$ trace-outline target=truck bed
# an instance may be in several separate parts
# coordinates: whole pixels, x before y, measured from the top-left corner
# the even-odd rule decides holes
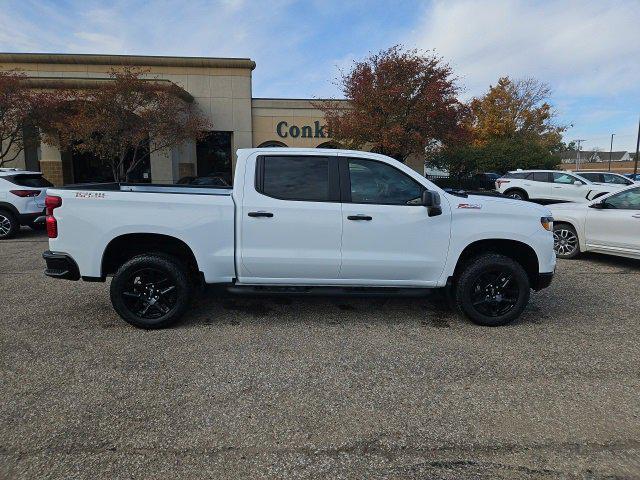
[[[166,184],[148,184],[132,183],[112,182],[110,183],[102,183],[72,184],[62,187],[55,187],[56,190],[106,191],[136,192],[143,193],[161,193],[184,194],[211,195],[231,195],[233,187],[214,187],[194,185]]]
[[[125,237],[131,242],[139,242],[142,235],[161,235],[180,240],[191,249],[208,283],[229,282],[235,277],[234,258],[235,210],[232,188],[225,188],[201,186],[116,183],[79,184],[47,189],[47,195],[61,197],[61,206],[54,210],[58,226],[58,237],[50,239],[50,250],[70,255],[77,263],[82,277],[102,277],[102,256],[112,241]]]

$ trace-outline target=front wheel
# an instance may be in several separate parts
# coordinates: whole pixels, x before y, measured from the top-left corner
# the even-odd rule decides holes
[[[147,329],[155,329],[169,326],[177,322],[187,309],[190,298],[190,283],[186,268],[179,260],[167,255],[158,255],[151,254],[137,256],[128,261],[119,268],[111,283],[110,294],[112,304],[117,313],[127,322],[137,327]]]
[[[553,231],[554,245],[554,250],[558,258],[570,259],[576,257],[580,252],[578,236],[574,228],[568,224],[558,223],[554,225]]]
[[[527,274],[520,264],[508,257],[497,254],[485,254],[477,257],[467,264],[457,281],[455,293],[457,307],[474,323],[485,326],[498,326],[507,324],[520,316],[528,302],[530,294],[530,283]]]

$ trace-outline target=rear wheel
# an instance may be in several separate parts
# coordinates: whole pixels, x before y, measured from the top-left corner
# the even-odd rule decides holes
[[[520,264],[508,257],[497,254],[485,254],[475,258],[466,265],[456,284],[456,305],[474,323],[485,326],[498,326],[507,324],[520,316],[528,302],[530,294],[530,284],[528,276]]]
[[[0,210],[0,240],[12,238],[16,234],[19,229],[19,224],[17,218],[10,212],[6,210]]]
[[[505,195],[508,197],[520,200],[528,200],[528,196],[526,192],[524,190],[518,189],[513,189],[505,192]]]
[[[556,256],[560,258],[570,259],[576,257],[580,252],[579,242],[577,233],[571,225],[564,223],[554,224],[553,232],[554,242],[554,251],[556,252]]]
[[[117,313],[127,322],[139,328],[152,329],[167,327],[177,322],[186,310],[189,304],[191,289],[186,267],[176,258],[166,255],[141,255],[133,258],[119,268],[112,281],[110,289],[110,293],[112,304]]]

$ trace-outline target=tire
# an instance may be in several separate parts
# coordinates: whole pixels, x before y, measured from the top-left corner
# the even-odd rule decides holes
[[[558,258],[569,259],[575,258],[576,256],[580,254],[580,248],[578,236],[576,231],[570,224],[564,223],[554,224],[553,232],[554,242],[554,250]]]
[[[507,324],[519,317],[528,303],[530,295],[530,282],[526,272],[520,264],[508,257],[499,254],[488,253],[479,256],[467,263],[457,281],[455,289],[455,299],[458,309],[474,323],[485,326],[499,326]]]
[[[6,210],[0,210],[0,240],[8,239],[14,237],[18,231],[20,227],[19,223],[16,217],[10,212]]]
[[[504,194],[508,197],[515,199],[522,200],[527,200],[529,199],[528,195],[525,190],[514,188],[516,189],[507,190]]]
[[[191,294],[191,286],[186,268],[177,258],[163,254],[147,254],[134,257],[122,265],[115,274],[110,287],[110,295],[112,304],[117,313],[127,322],[136,327],[146,329],[156,329],[168,327],[176,323],[182,316],[189,306]]]

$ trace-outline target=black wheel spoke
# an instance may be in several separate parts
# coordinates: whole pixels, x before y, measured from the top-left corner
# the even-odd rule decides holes
[[[178,289],[171,277],[166,274],[166,272],[156,268],[146,267],[134,271],[130,274],[121,291],[121,295],[126,307],[134,314],[138,317],[149,320],[153,320],[158,319],[170,313],[172,309],[176,306],[178,298]]]
[[[506,314],[517,304],[520,294],[520,288],[518,284],[514,279],[514,272],[501,266],[481,273],[477,278],[472,287],[471,294],[471,303],[472,307],[482,314],[491,317],[499,317]]]

